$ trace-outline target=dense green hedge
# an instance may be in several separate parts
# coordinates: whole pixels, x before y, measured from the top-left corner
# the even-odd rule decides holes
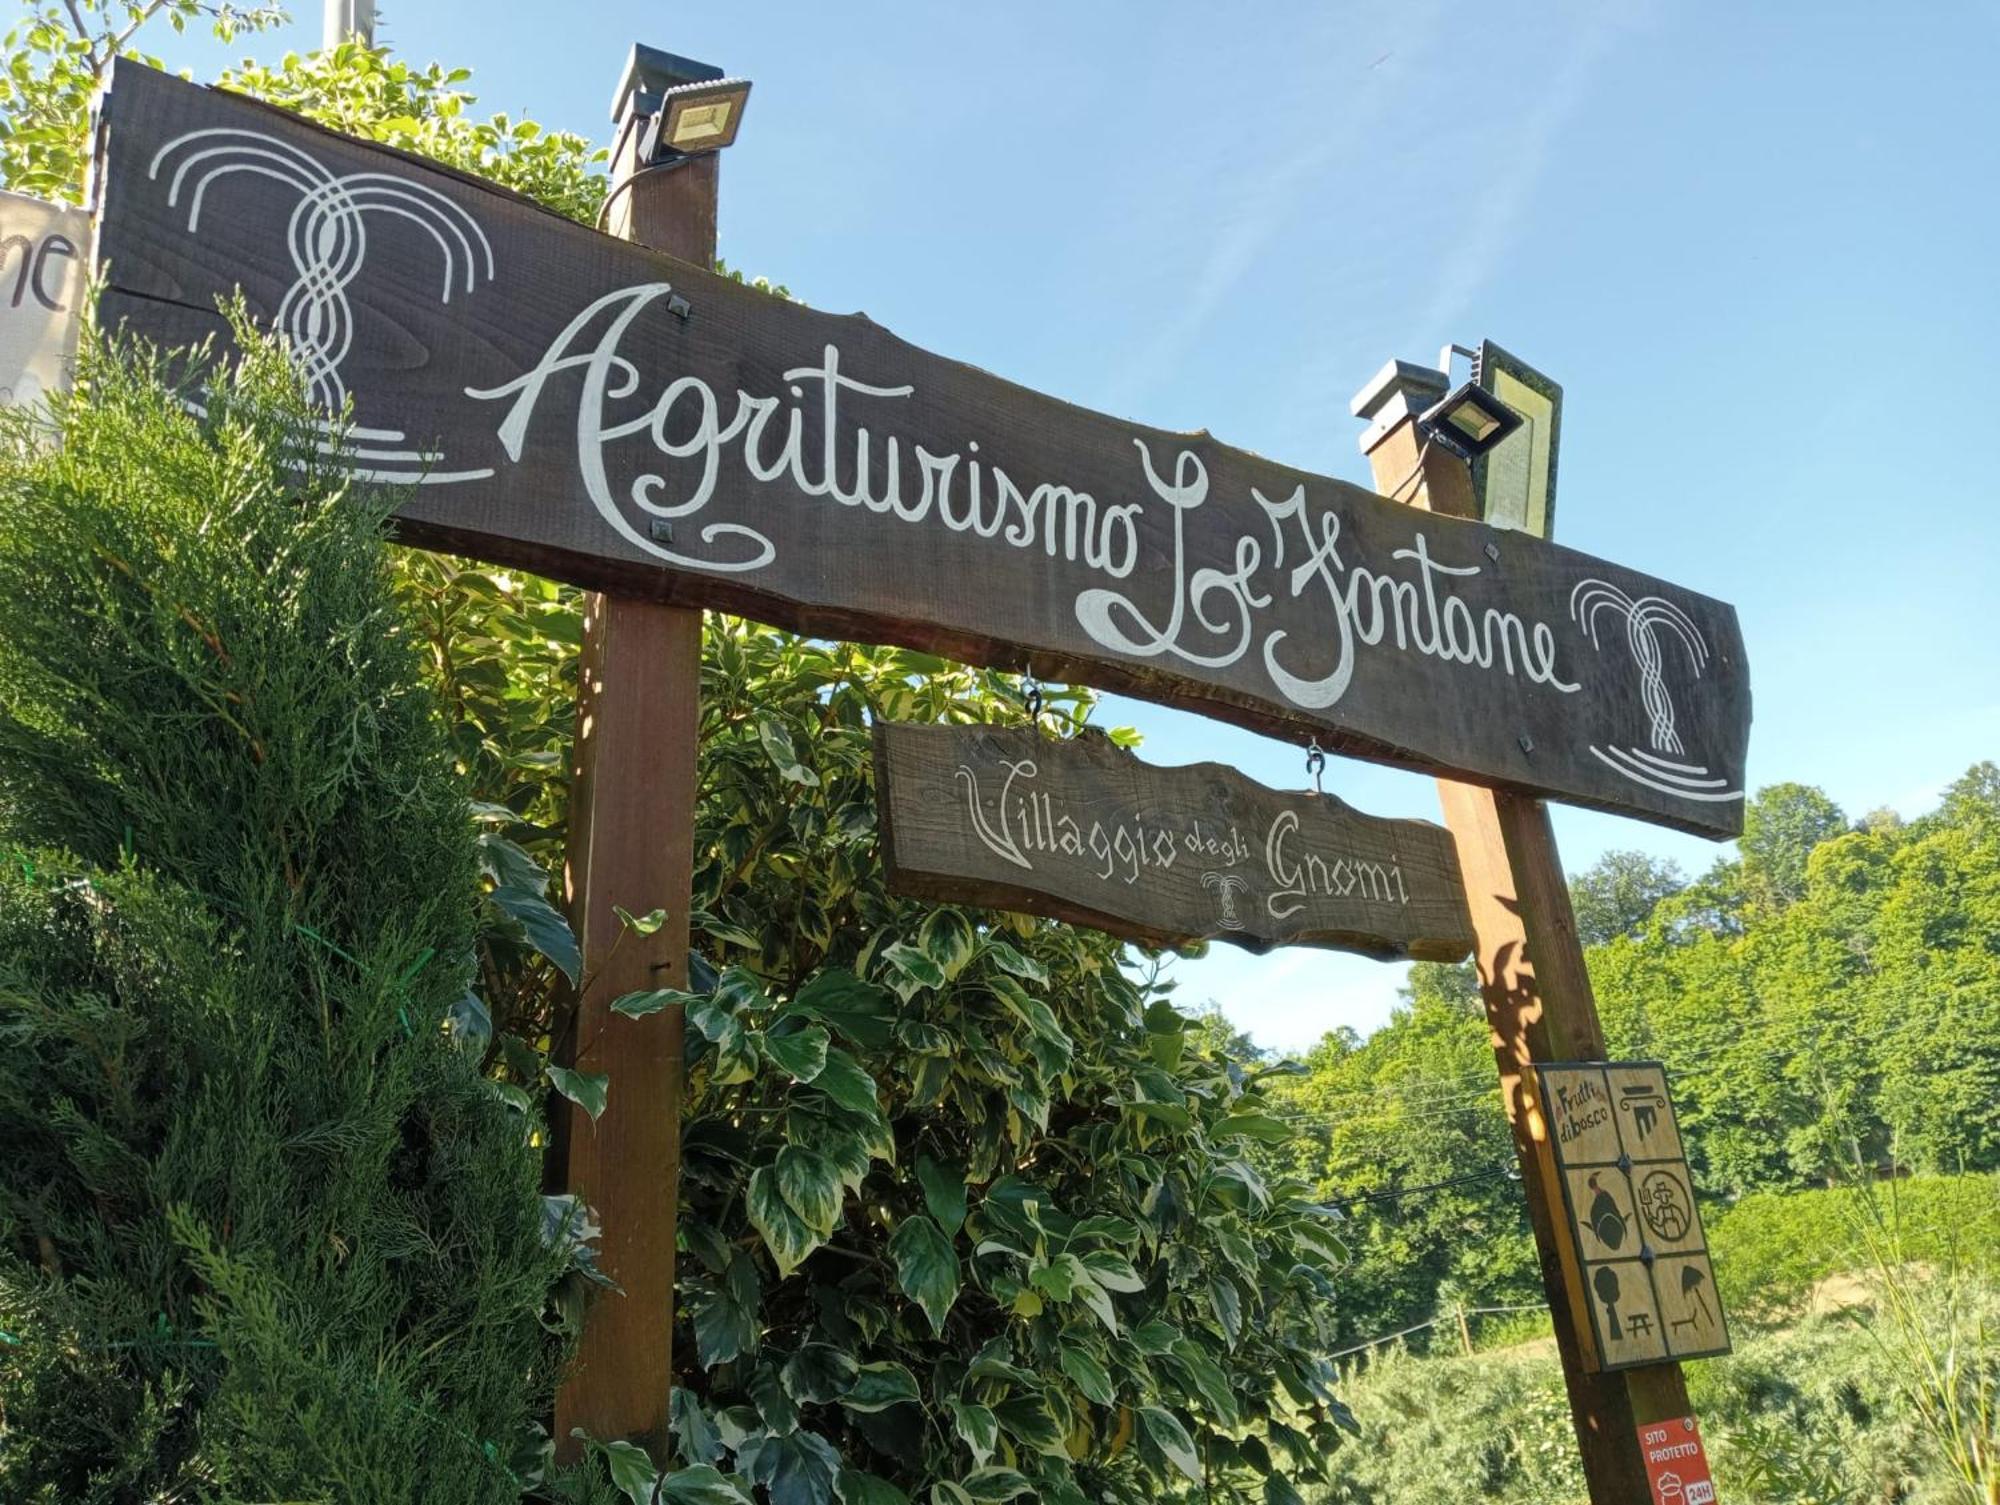
[[[538,1160],[523,1123],[443,1029],[471,979],[478,885],[474,824],[394,597],[382,537],[386,501],[353,492],[314,460],[317,432],[281,353],[256,343],[234,379],[196,391],[173,388],[148,362],[105,356],[86,343],[75,397],[59,403],[51,429],[17,412],[0,421],[0,1162],[0,1495],[9,1502],[226,1498],[439,1502],[509,1500],[558,1356],[541,1319],[566,1255],[544,1232]]]

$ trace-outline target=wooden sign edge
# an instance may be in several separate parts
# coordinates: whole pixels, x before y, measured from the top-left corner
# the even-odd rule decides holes
[[[1377,960],[1455,963],[1471,955],[1476,942],[1455,842],[1443,825],[1416,818],[1383,817],[1361,811],[1330,794],[1316,794],[1353,820],[1375,827],[1412,826],[1435,832],[1457,882],[1449,888],[1463,932],[1462,945],[1423,939],[1409,946],[1377,944],[1373,937],[1356,932],[1326,931],[1310,939],[1270,940],[1217,925],[1192,941],[1182,935],[1150,929],[1142,923],[1037,890],[994,879],[969,879],[897,862],[891,802],[881,793],[887,786],[887,730],[898,726],[935,727],[953,731],[969,729],[966,724],[871,722],[871,747],[882,868],[892,891],[932,902],[962,904],[1027,913],[1092,928],[1156,949],[1181,949],[1193,943],[1224,941],[1261,956],[1290,946],[1347,952]],[[1280,796],[1288,793],[1263,784],[1230,765],[1211,760],[1171,765],[1152,764],[1113,742],[1097,728],[1086,729],[1111,757],[1146,770],[1188,774],[1214,773]],[[974,884],[985,897],[967,897],[967,889]]]

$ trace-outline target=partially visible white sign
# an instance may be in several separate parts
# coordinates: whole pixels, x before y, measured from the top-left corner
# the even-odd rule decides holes
[[[90,219],[83,209],[0,190],[0,405],[27,405],[47,391],[68,386],[88,259]]]

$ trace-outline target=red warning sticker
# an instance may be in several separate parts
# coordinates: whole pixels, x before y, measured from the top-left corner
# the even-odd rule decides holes
[[[1695,1418],[1690,1416],[1678,1420],[1641,1425],[1638,1434],[1654,1505],[1715,1505],[1717,1497]]]

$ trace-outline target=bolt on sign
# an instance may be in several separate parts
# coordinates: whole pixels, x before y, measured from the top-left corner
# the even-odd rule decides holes
[[[90,233],[89,216],[79,208],[0,190],[0,401],[0,407],[33,404],[45,392],[66,388],[75,351],[79,304]]]
[[[1032,912],[1091,926],[1150,945],[1182,945],[1213,937],[1262,951],[1284,944],[1321,945],[1376,956],[1456,961],[1469,953],[1474,942],[1455,847],[1448,833],[1431,823],[1367,817],[1330,796],[1274,791],[1214,762],[1179,768],[1150,767],[1097,732],[1057,741],[1030,727],[875,724],[874,745],[884,864],[891,891],[918,897]]]
[[[1715,1505],[1717,1496],[1696,1419],[1690,1416],[1670,1421],[1641,1425],[1637,1431],[1653,1505]]]
[[[1407,508],[1343,482],[1272,463],[1199,434],[1165,432],[1086,411],[908,345],[865,317],[826,315],[583,227],[424,160],[320,129],[282,112],[121,60],[112,73],[98,166],[104,320],[176,346],[225,332],[215,304],[240,286],[254,313],[285,333],[320,404],[355,403],[337,453],[356,477],[412,484],[399,518],[405,538],[617,592],[722,609],[819,635],[899,644],[1144,696],[1356,756],[1556,797],[1722,838],[1739,832],[1751,701],[1736,613],[1723,603],[1532,537]]]
[[[1588,1310],[1598,1372],[1728,1352],[1730,1343],[1664,1069],[1659,1063],[1547,1063],[1534,1068],[1542,1111],[1543,1145],[1552,1159],[1555,1179],[1562,1189],[1561,1217],[1568,1228],[1565,1269],[1573,1300]]]

